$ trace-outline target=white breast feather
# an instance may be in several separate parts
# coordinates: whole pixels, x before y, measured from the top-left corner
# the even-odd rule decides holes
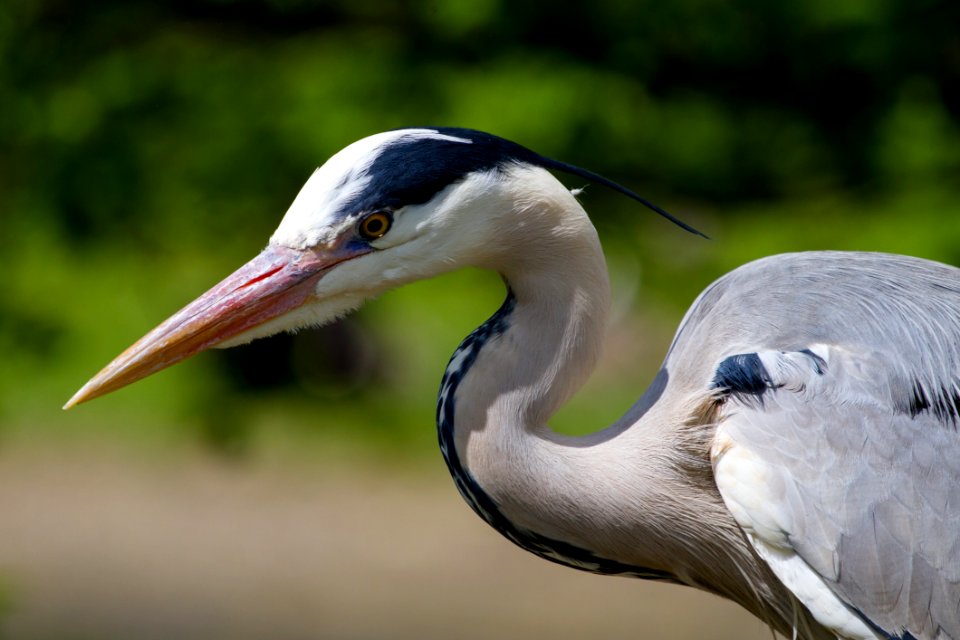
[[[780,505],[778,485],[781,481],[777,471],[745,447],[739,445],[730,438],[721,425],[717,431],[711,453],[713,459],[716,484],[727,507],[746,534],[754,549],[783,583],[810,612],[817,621],[843,638],[854,640],[878,640],[879,636],[875,633],[839,599],[818,574],[795,552],[787,537],[792,528],[789,512]]]

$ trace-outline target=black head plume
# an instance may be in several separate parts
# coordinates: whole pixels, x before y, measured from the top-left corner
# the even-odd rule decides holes
[[[470,140],[473,148],[467,151],[460,147],[452,152],[456,157],[450,158],[458,163],[465,163],[474,169],[486,168],[486,164],[498,165],[503,162],[516,161],[527,162],[548,169],[562,172],[589,180],[614,190],[635,200],[688,232],[707,238],[706,235],[629,189],[601,175],[573,165],[542,156],[516,143],[494,135],[470,129],[451,127],[431,127],[433,131]],[[404,160],[409,162],[409,157]]]
[[[563,172],[583,178],[598,183],[633,199],[685,230],[696,235],[709,239],[706,235],[633,191],[597,173],[566,163],[538,155],[539,164],[545,168]]]

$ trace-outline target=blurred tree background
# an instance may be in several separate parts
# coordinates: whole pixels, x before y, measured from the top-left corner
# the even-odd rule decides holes
[[[150,443],[202,443],[230,455],[247,456],[273,441],[338,443],[433,453],[433,396],[447,358],[462,337],[495,309],[503,293],[496,277],[467,271],[385,296],[348,320],[318,331],[208,354],[64,416],[58,408],[91,374],[139,336],[257,252],[312,169],[345,144],[378,131],[410,125],[457,125],[490,131],[627,184],[712,236],[710,242],[685,234],[624,198],[590,187],[582,197],[605,242],[619,298],[610,354],[587,394],[558,416],[557,428],[572,431],[599,428],[623,412],[648,382],[683,311],[705,284],[737,264],[775,252],[827,248],[895,251],[960,264],[960,4],[925,0],[812,0],[807,2],[599,0],[584,4],[491,0],[352,1],[348,0],[103,0],[6,0],[0,8],[0,218],[0,437],[76,438],[91,432]]]
[[[483,129],[626,184],[710,235],[709,241],[687,234],[622,196],[591,186],[580,197],[601,233],[616,292],[607,354],[587,387],[551,424],[564,432],[588,432],[616,420],[648,384],[683,313],[700,290],[729,269],[762,255],[809,249],[855,249],[907,253],[960,265],[960,3],[928,0],[593,0],[587,4],[517,0],[3,0],[0,4],[0,489],[0,637],[244,638],[635,637],[639,628],[661,637],[769,637],[759,623],[731,622],[727,631],[701,610],[718,602],[659,585],[607,582],[528,558],[484,528],[436,476],[446,473],[435,443],[434,400],[444,366],[461,339],[498,307],[504,293],[497,275],[468,270],[391,292],[335,325],[199,357],[66,414],[59,408],[82,383],[129,344],[259,251],[311,170],[345,145],[368,134],[403,126],[446,125]]]

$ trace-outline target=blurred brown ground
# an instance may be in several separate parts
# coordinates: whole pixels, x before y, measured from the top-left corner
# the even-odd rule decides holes
[[[173,454],[163,458],[97,445],[61,447],[8,445],[0,450],[0,569],[7,603],[0,630],[4,639],[334,638],[355,640],[381,638],[713,638],[771,638],[769,630],[734,605],[690,589],[585,574],[547,563],[515,548],[478,520],[458,497],[440,462],[415,471],[370,461],[285,460],[233,463],[200,454]]]

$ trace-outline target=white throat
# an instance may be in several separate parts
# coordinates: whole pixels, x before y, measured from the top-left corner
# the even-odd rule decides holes
[[[778,600],[765,591],[780,587],[764,568],[755,564],[738,528],[724,508],[710,474],[705,427],[691,423],[693,412],[706,397],[700,387],[675,383],[665,368],[637,404],[613,425],[582,438],[553,434],[546,422],[586,380],[602,351],[610,293],[606,267],[595,230],[574,197],[545,173],[529,172],[537,181],[534,198],[518,203],[525,216],[494,239],[503,252],[478,265],[499,270],[511,289],[506,305],[460,345],[444,377],[437,414],[441,445],[460,493],[485,520],[513,542],[546,559],[593,572],[676,582],[703,588],[733,599],[764,619],[789,620],[790,610],[774,611],[766,603]],[[719,523],[714,539],[705,541],[697,534],[704,519]]]

